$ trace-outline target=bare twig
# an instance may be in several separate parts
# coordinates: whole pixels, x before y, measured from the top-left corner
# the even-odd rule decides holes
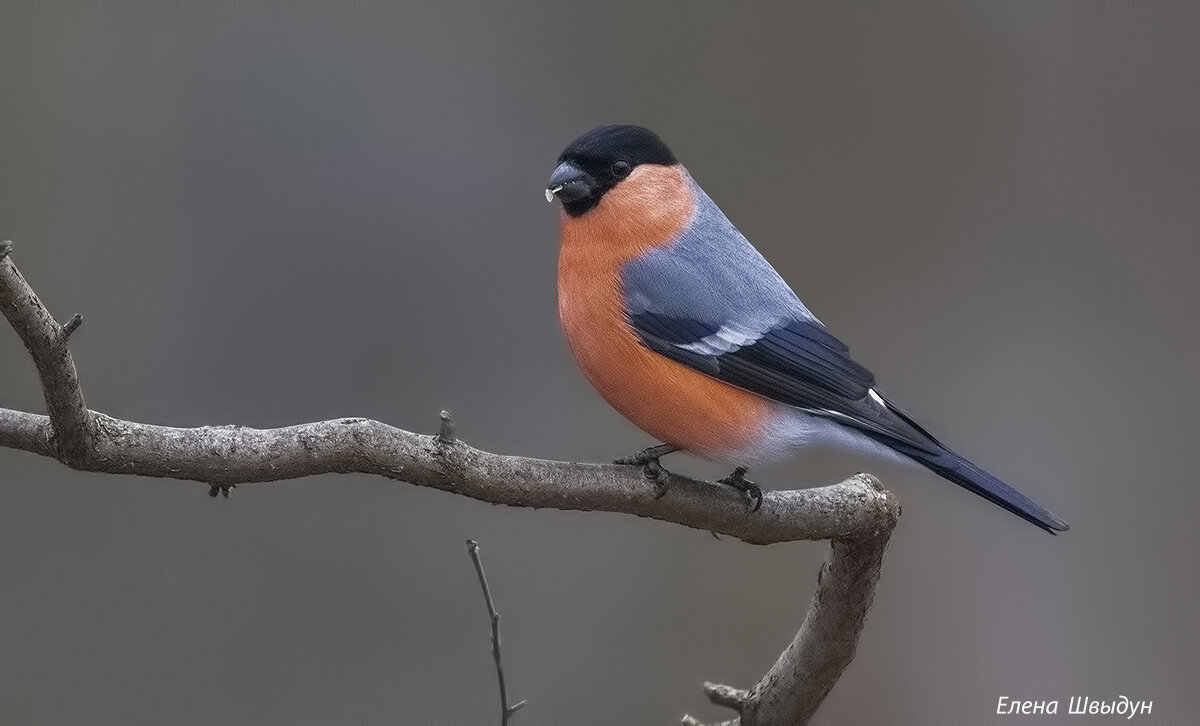
[[[450,413],[443,409],[440,413],[440,427],[437,439],[439,443],[448,445],[456,442],[455,426]]]
[[[346,418],[264,430],[234,425],[179,429],[121,420],[87,409],[67,342],[69,331],[52,317],[11,261],[10,246],[0,242],[0,309],[32,355],[42,386],[49,416],[0,408],[0,445],[53,458],[77,470],[199,481],[225,496],[234,485],[277,481],[333,472],[374,474],[485,501],[512,506],[617,512],[666,521],[759,545],[800,540],[833,540],[809,611],[799,632],[771,669],[749,693],[713,685],[705,687],[712,700],[740,711],[742,725],[803,723],[815,711],[852,658],[879,577],[883,553],[901,511],[895,498],[869,474],[858,474],[841,483],[813,489],[767,492],[759,512],[748,514],[741,496],[730,488],[669,473],[669,490],[659,493],[646,482],[640,467],[573,463],[499,455],[479,450],[457,440],[447,414],[437,436],[424,436],[364,418]]]
[[[706,726],[703,722],[689,715],[685,715],[681,722],[685,726]],[[710,725],[712,726],[739,726],[740,719],[734,719],[725,721]]]
[[[712,703],[741,711],[749,695],[748,691],[710,682],[704,682],[704,689],[707,696]]]
[[[62,327],[62,333],[64,338],[68,338],[79,328],[83,321],[83,316],[76,312]]]
[[[467,540],[467,548],[475,567],[483,593],[491,624],[491,639],[499,686],[501,709],[501,726],[507,726],[509,720],[514,713],[526,705],[525,699],[510,706],[508,702],[504,673],[501,661],[501,648],[499,632],[499,624],[500,616],[494,605],[493,599],[486,578],[479,554],[479,544],[473,540]]]

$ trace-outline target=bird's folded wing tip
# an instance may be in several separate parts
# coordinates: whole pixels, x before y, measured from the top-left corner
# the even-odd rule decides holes
[[[1056,535],[1061,532],[1065,532],[1070,529],[1070,525],[1065,521],[1055,516],[1051,515],[1050,521],[1044,525],[1044,528],[1049,534]]]

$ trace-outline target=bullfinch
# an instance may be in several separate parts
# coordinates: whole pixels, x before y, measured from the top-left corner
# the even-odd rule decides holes
[[[761,490],[744,476],[749,468],[779,460],[812,443],[832,444],[879,456],[911,460],[1051,533],[1068,530],[1067,523],[997,478],[950,450],[888,399],[876,386],[872,373],[851,358],[848,349],[805,306],[776,271],[731,223],[655,133],[637,125],[608,125],[590,131],[566,146],[549,181],[545,197],[561,202],[561,244],[558,272],[559,314],[570,350],[590,382],[615,409],[663,444],[617,462],[644,466],[649,479],[664,479],[658,457],[681,449],[737,468],[721,482],[737,487],[761,505]]]

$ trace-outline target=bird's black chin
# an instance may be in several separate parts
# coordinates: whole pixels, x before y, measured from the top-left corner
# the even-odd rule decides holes
[[[589,196],[570,202],[564,201],[562,205],[565,212],[572,217],[579,217],[591,210],[599,203],[599,197],[593,196]]]

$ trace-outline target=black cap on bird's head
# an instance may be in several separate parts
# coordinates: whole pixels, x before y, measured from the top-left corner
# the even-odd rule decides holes
[[[551,177],[546,192],[547,200],[552,201],[556,197],[560,200],[566,213],[572,216],[580,216],[596,206],[604,194],[623,180],[640,164],[675,165],[677,161],[671,151],[655,133],[646,128],[634,125],[607,125],[591,130],[568,145],[558,159],[558,165]]]

